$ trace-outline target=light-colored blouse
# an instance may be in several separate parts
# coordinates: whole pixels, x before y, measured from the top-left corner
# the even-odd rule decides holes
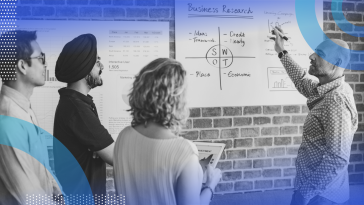
[[[191,142],[181,137],[165,139],[157,139],[149,138],[141,134],[131,127],[126,127],[119,135],[114,148],[114,175],[116,194],[125,196],[125,204],[132,205],[172,205],[177,204],[176,199],[177,180],[181,172],[191,157],[198,154],[197,146]],[[199,173],[199,183],[202,184],[202,169]]]

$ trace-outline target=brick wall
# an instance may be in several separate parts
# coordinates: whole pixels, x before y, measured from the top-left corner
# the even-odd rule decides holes
[[[306,105],[285,105],[267,106],[261,105],[244,107],[237,105],[233,107],[191,108],[191,116],[185,129],[186,133],[185,137],[192,140],[200,140],[226,143],[226,148],[217,166],[223,171],[222,181],[216,188],[216,193],[248,192],[275,189],[288,189],[293,187],[293,181],[295,174],[295,160],[298,148],[301,142],[302,126],[308,111]],[[55,20],[84,20],[95,21],[100,20],[123,21],[170,21],[170,57],[175,57],[174,28],[174,0],[18,0],[18,19]],[[364,128],[363,116],[364,110],[363,98],[364,84],[364,72],[347,70],[346,75],[346,80],[353,88],[359,114],[359,128],[354,138],[350,160],[349,172],[351,183],[364,183],[364,142],[363,138]],[[355,28],[350,24],[342,23],[345,31],[341,31],[335,23],[330,12],[331,2],[324,2],[324,30],[329,38],[339,38],[348,42],[351,48],[364,50],[364,37],[354,37],[345,33],[364,33],[364,27]],[[344,1],[343,6],[347,20],[355,25],[364,26],[364,0]],[[353,52],[351,59],[351,69],[364,68],[364,54]],[[110,194],[114,191],[112,167],[107,166],[107,189]],[[332,2],[336,10],[338,2]]]
[[[354,96],[356,103],[357,110],[359,114],[359,124],[357,132],[354,137],[351,149],[350,164],[348,168],[349,174],[349,179],[351,184],[360,183],[364,182],[363,174],[364,176],[364,143],[363,139],[364,125],[363,119],[364,109],[363,99],[364,83],[364,72],[357,69],[364,69],[364,55],[354,51],[351,55],[351,67],[352,71],[348,70],[346,71],[345,76],[346,81],[350,84],[354,91]],[[338,2],[332,1],[324,2],[324,30],[328,37],[334,39],[341,39],[347,42],[352,49],[357,50],[364,50],[364,37],[356,37],[348,34],[363,34],[364,30],[364,0],[357,1],[345,1],[341,4],[346,18],[351,23],[339,22],[337,26],[331,14],[338,8]],[[332,5],[335,10],[330,11]],[[339,24],[343,31],[338,26]],[[352,25],[359,26],[354,28],[355,27]]]
[[[187,133],[185,137],[192,140],[201,140],[206,141],[221,142],[226,144],[226,148],[217,166],[223,171],[223,177],[221,182],[216,189],[217,192],[242,192],[259,190],[288,188],[292,187],[295,174],[295,169],[294,165],[299,145],[301,142],[302,126],[309,109],[304,105],[277,105],[275,106],[257,106],[233,107],[192,108],[189,122],[186,128]]]

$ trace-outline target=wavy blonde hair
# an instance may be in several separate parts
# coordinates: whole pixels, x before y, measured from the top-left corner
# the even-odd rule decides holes
[[[147,65],[142,69],[136,77],[129,95],[129,103],[131,107],[128,111],[130,111],[133,118],[131,125],[134,126],[144,124],[148,121],[152,121],[170,129],[177,134],[179,133],[183,125],[184,126],[189,115],[189,111],[186,105],[185,92],[185,82],[186,72],[178,61],[167,58],[158,58]]]

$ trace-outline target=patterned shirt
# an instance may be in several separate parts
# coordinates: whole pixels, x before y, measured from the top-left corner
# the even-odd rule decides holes
[[[344,81],[344,76],[323,85],[317,81],[309,78],[307,72],[294,62],[291,57],[287,54],[280,59],[287,72],[299,92],[307,98],[307,105],[310,110],[305,121],[303,128],[303,132],[302,143],[298,151],[296,162],[297,173],[295,183],[295,189],[299,191],[305,199],[309,200],[315,196],[319,195],[337,203],[341,203],[347,201],[349,197],[348,167],[352,140],[358,125],[358,116],[351,87]]]

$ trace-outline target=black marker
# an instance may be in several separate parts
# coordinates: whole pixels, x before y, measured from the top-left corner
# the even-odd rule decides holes
[[[288,38],[285,36],[283,36],[283,37],[279,34],[284,40],[288,41]],[[275,33],[273,29],[272,31],[272,35],[275,35]]]

